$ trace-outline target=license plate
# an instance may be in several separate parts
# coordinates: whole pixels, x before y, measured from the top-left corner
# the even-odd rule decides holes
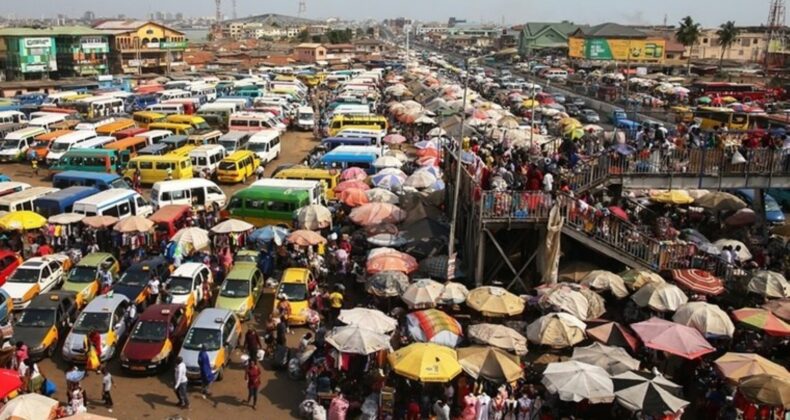
[[[137,371],[144,371],[145,369],[145,367],[143,366],[132,366],[131,365],[130,370]]]

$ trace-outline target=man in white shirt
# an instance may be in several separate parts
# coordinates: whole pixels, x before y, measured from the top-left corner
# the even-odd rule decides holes
[[[158,276],[154,275],[148,282],[147,286],[149,294],[148,301],[149,304],[156,304],[158,301],[160,282]]]
[[[179,356],[176,361],[175,376],[175,384],[174,388],[179,401],[177,406],[184,408],[188,408],[189,404],[187,392],[187,386],[188,382],[187,377],[187,369],[182,357]]]
[[[553,186],[553,176],[551,172],[546,172],[543,178],[543,184],[544,192],[548,193],[552,192]]]

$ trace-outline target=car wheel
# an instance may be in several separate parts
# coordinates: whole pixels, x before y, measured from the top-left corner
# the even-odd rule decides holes
[[[51,359],[52,359],[58,346],[58,340],[51,345],[51,346],[46,349],[46,356]]]
[[[219,382],[223,380],[224,376],[223,371],[224,371],[224,367],[221,367],[218,371],[216,375],[216,381]]]

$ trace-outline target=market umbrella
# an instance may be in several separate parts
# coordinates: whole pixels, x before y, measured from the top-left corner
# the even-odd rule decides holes
[[[790,325],[782,320],[766,309],[758,308],[742,308],[732,312],[733,318],[738,322],[744,325],[763,331],[769,335],[776,336],[790,336]]]
[[[621,347],[613,347],[596,342],[586,347],[576,347],[573,351],[572,359],[581,362],[601,367],[608,373],[614,375],[626,372],[630,370],[639,370],[640,361],[632,357]]]
[[[619,404],[631,411],[653,416],[662,416],[668,413],[676,413],[683,408],[689,405],[689,402],[680,398],[682,394],[682,387],[670,381],[660,374],[642,371],[631,371],[612,376],[616,400]]]
[[[586,324],[570,314],[561,313],[550,313],[539,318],[527,326],[527,338],[535,344],[548,346],[554,348],[563,348],[570,347],[582,341],[585,337],[585,332]]]
[[[514,382],[523,376],[523,370],[520,365],[518,357],[497,348],[485,346],[472,346],[458,349],[458,361],[466,373],[476,379],[481,378],[491,381],[496,384],[509,383]]]
[[[647,307],[660,312],[675,311],[681,305],[687,302],[688,298],[677,286],[667,283],[649,283],[641,288],[630,297],[640,307]]]
[[[373,202],[386,203],[395,205],[399,204],[400,199],[396,194],[386,189],[382,188],[374,188],[364,192],[366,193],[369,202]]]
[[[399,271],[383,271],[368,277],[366,287],[367,292],[373,295],[381,297],[400,297],[409,285],[409,279],[407,275]]]
[[[600,318],[606,311],[606,302],[602,296],[593,290],[586,287],[578,287],[577,291],[583,295],[588,303],[588,309],[585,320],[590,320]]]
[[[485,316],[493,317],[502,316],[511,316],[520,314],[524,311],[525,303],[523,299],[509,292],[504,288],[496,286],[481,286],[469,292],[466,303],[471,308],[481,313]]]
[[[443,128],[439,127],[435,127],[428,131],[426,135],[431,136],[437,137],[447,135],[447,133]]]
[[[437,255],[423,259],[419,264],[419,272],[429,277],[441,280],[451,280],[462,276],[460,265],[460,261],[456,260],[456,265],[454,273],[448,273],[448,255]],[[448,279],[448,274],[452,277]]]
[[[264,244],[272,242],[279,246],[285,241],[291,230],[280,226],[270,225],[265,226],[265,227],[257,229],[249,235],[248,239],[255,242]]]
[[[554,311],[569,313],[579,319],[583,320],[587,319],[587,313],[589,309],[589,304],[587,300],[581,293],[562,283],[560,283],[545,291],[539,300],[540,304],[546,308],[553,308]]]
[[[790,285],[783,275],[776,272],[764,270],[761,270],[754,273],[747,286],[748,291],[770,298],[786,298],[790,297]]]
[[[609,290],[616,298],[625,298],[629,293],[622,278],[618,275],[609,271],[601,270],[594,270],[589,273],[581,280],[581,284],[586,285],[595,290]]]
[[[690,242],[696,245],[700,251],[707,253],[711,255],[720,255],[721,251],[714,245],[701,233],[695,229],[683,229],[679,235],[680,239]]]
[[[440,310],[434,309],[427,309],[413,312],[406,316],[407,326],[410,335],[418,342],[429,342],[453,348],[459,344],[463,335],[463,330],[461,324],[453,317]]]
[[[60,224],[64,225],[79,222],[86,217],[84,214],[76,213],[62,213],[51,216],[47,219],[48,222],[54,224]]]
[[[635,331],[646,347],[667,352],[688,359],[692,360],[715,351],[715,348],[710,345],[701,334],[700,332],[693,328],[658,318],[653,317],[645,321],[631,324],[631,328]]]
[[[615,206],[609,206],[608,209],[612,215],[624,221],[629,221],[629,217],[627,213],[621,207]]]
[[[693,292],[708,295],[721,295],[725,290],[722,280],[717,277],[704,270],[696,269],[676,269],[672,271],[672,276],[676,283],[682,287]]]
[[[391,190],[400,187],[404,184],[405,179],[399,176],[392,174],[388,174],[376,174],[371,177],[371,182],[376,188]]]
[[[309,230],[301,229],[303,230],[296,230],[290,233],[286,239],[287,242],[293,244],[301,246],[314,246],[320,244],[326,243],[328,241],[322,236],[316,232]]]
[[[416,160],[416,162],[419,166],[423,167],[430,166],[439,166],[441,163],[441,159],[437,157],[427,156],[423,157],[421,157]]]
[[[736,211],[747,207],[747,204],[743,200],[732,194],[720,191],[716,191],[714,192],[710,192],[704,195],[695,201],[695,205],[701,207],[712,210],[717,212],[722,211]]]
[[[398,168],[397,168],[387,167],[389,168],[384,168],[379,170],[374,176],[379,175],[392,175],[396,176],[402,180],[405,180],[407,177],[406,173],[402,170]]]
[[[326,207],[319,204],[312,204],[300,208],[296,210],[296,218],[298,223],[301,228],[311,230],[318,230],[330,227],[332,226],[332,212]]]
[[[409,161],[409,157],[404,152],[400,150],[393,149],[384,152],[383,156],[391,156],[396,158],[402,162],[404,163],[408,161]]]
[[[614,398],[614,389],[612,381],[606,371],[600,367],[572,360],[566,362],[550,363],[543,373],[542,384],[546,386],[547,390],[552,393],[558,394],[560,400],[565,401],[579,402],[586,399],[591,403],[602,403],[611,402]]]
[[[38,229],[44,226],[47,222],[46,218],[34,212],[25,210],[21,211],[14,211],[6,214],[0,217],[0,228],[7,230],[29,230]]]
[[[100,215],[95,216],[91,216],[85,217],[82,221],[82,223],[89,227],[98,229],[105,228],[109,227],[118,222],[118,218],[112,216]]]
[[[403,166],[403,163],[398,159],[394,157],[390,156],[381,156],[373,162],[372,166],[376,168],[399,168]]]
[[[597,269],[597,267],[591,264],[584,262],[575,261],[569,264],[565,265],[559,269],[558,281],[567,281],[578,282],[591,272]]]
[[[746,208],[748,209],[742,209],[737,211],[733,214],[727,217],[724,221],[725,225],[736,227],[748,226],[756,223],[758,217],[754,210]]]
[[[468,326],[467,333],[470,340],[480,344],[493,346],[504,350],[511,351],[519,355],[523,355],[527,354],[527,341],[525,337],[515,330],[506,326],[499,324],[481,323]]]
[[[665,283],[664,279],[656,273],[650,271],[638,269],[629,269],[620,274],[627,286],[633,290],[637,290],[650,283]]]
[[[430,187],[432,185],[438,180],[434,175],[427,171],[422,170],[418,170],[408,177],[404,183],[405,186],[411,187],[419,189]]]
[[[350,180],[355,181],[364,181],[368,176],[364,169],[357,167],[350,167],[343,170],[340,177],[341,181],[346,181]]]
[[[417,270],[418,265],[415,259],[409,255],[404,253],[397,252],[395,253],[389,253],[368,258],[366,265],[367,273],[374,274],[384,271],[397,271],[409,274]]]
[[[407,141],[406,137],[400,134],[390,134],[386,136],[385,136],[382,141],[387,144],[388,144],[392,145],[405,143]]]
[[[376,332],[359,325],[352,325],[333,328],[326,336],[326,342],[339,351],[343,353],[366,355],[383,350],[391,350],[390,341],[390,336]]]
[[[13,392],[18,390],[22,385],[21,379],[17,370],[5,369],[0,369],[0,398],[4,398]]]
[[[134,234],[150,232],[154,225],[154,222],[142,216],[134,215],[121,220],[112,228],[117,232]]]
[[[612,346],[617,346],[636,351],[639,341],[626,327],[616,322],[606,322],[587,329],[587,335],[597,341]]]
[[[338,320],[348,325],[362,326],[373,331],[381,333],[388,333],[394,331],[398,325],[397,320],[388,316],[379,310],[359,307],[347,310],[341,310],[339,315]]]
[[[451,348],[431,343],[414,343],[388,354],[388,360],[394,372],[409,379],[424,382],[434,382],[443,383],[448,382],[461,373],[462,368],[457,359],[457,352]]]
[[[169,240],[177,244],[192,246],[191,247],[196,250],[200,250],[209,248],[211,243],[208,233],[208,231],[195,227],[187,227],[180,230]]]
[[[368,203],[353,209],[349,214],[349,218],[355,223],[359,225],[365,226],[383,223],[399,223],[404,220],[407,214],[405,211],[394,205],[385,203]]]
[[[342,193],[344,190],[353,188],[356,189],[368,190],[370,187],[367,183],[357,180],[346,180],[348,181],[343,181],[337,184],[334,190],[336,194]]]
[[[742,242],[737,240],[729,239],[720,239],[712,243],[721,250],[723,250],[725,246],[730,246],[734,252],[738,255],[741,261],[747,261],[752,259],[753,257],[747,246]],[[739,249],[736,252],[736,248],[741,248]]]
[[[767,374],[760,374],[743,378],[738,385],[738,390],[748,399],[758,404],[779,407],[790,408],[790,379],[786,376],[778,376]]]
[[[466,301],[469,292],[465,285],[461,283],[448,281],[442,284],[442,289],[438,299],[438,303],[443,304],[460,304]]]
[[[436,306],[443,289],[442,284],[430,279],[419,279],[409,285],[403,293],[401,298],[407,305],[411,309],[415,309],[430,308]]]
[[[54,419],[59,402],[56,400],[37,393],[28,393],[16,397],[7,402],[0,411],[0,419],[19,420],[31,420]]]
[[[369,202],[368,196],[366,195],[366,191],[359,189],[355,189],[351,188],[343,191],[339,196],[339,200],[345,204],[350,207],[357,207],[361,205],[366,204]]]
[[[713,362],[717,368],[725,378],[734,383],[738,383],[742,378],[760,374],[769,374],[786,377],[790,376],[786,368],[763,357],[757,354],[751,353],[746,353],[728,352],[723,355]]]
[[[422,140],[424,141],[415,142],[414,147],[418,149],[438,149],[440,148],[437,141],[433,140]]]
[[[671,319],[677,323],[695,328],[706,337],[732,337],[735,328],[729,316],[717,305],[704,302],[687,302],[679,307]]]
[[[227,219],[211,228],[211,232],[218,234],[222,234],[241,233],[249,231],[255,228],[253,225],[244,221],[235,219]]]
[[[684,190],[670,190],[668,191],[661,191],[654,194],[650,196],[650,199],[655,202],[669,204],[681,205],[693,203],[694,199],[690,196],[688,192]]]
[[[771,300],[765,304],[761,307],[768,310],[778,317],[785,321],[790,321],[790,299],[785,298],[781,299]]]

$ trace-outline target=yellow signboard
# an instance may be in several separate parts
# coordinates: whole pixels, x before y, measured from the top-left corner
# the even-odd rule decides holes
[[[569,38],[569,57],[574,58],[581,58],[589,60],[605,60],[661,63],[665,60],[666,41],[660,38],[656,39],[619,39],[589,38],[585,39],[579,38]]]
[[[569,50],[569,57],[574,58],[581,58],[581,59],[585,58],[584,39],[575,37],[570,37],[568,42]]]

